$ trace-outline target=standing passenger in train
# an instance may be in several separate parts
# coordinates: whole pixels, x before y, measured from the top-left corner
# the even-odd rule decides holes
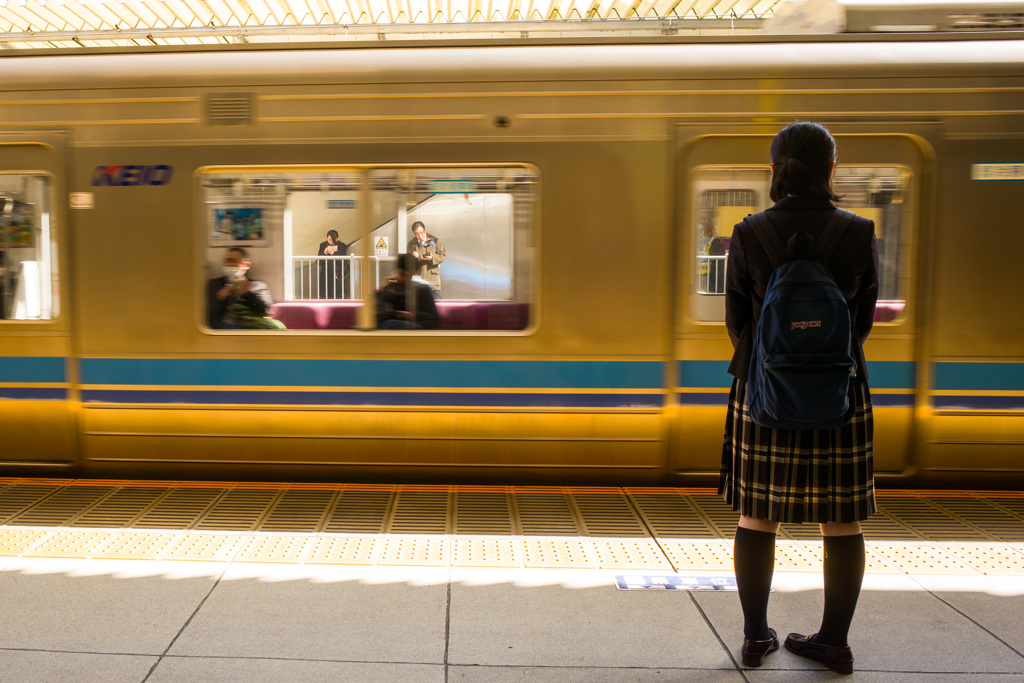
[[[213,329],[240,329],[252,327],[251,320],[266,318],[273,302],[267,285],[263,282],[249,279],[247,275],[251,265],[246,251],[238,246],[226,250],[223,261],[222,276],[209,280],[207,291],[208,313],[208,326]],[[261,328],[268,325],[256,325]]]
[[[320,273],[320,289],[318,299],[333,299],[344,298],[345,262],[331,259],[318,261]],[[326,240],[319,245],[318,256],[344,256],[347,252],[347,246],[339,240],[339,233],[334,229],[327,231]]]
[[[759,426],[749,417],[746,400],[746,380],[752,352],[754,331],[773,269],[770,259],[747,220],[736,225],[729,246],[726,291],[726,325],[735,350],[728,372],[734,376],[729,401],[719,490],[741,515],[734,543],[735,572],[744,621],[743,664],[758,667],[765,656],[780,647],[774,630],[768,627],[767,610],[774,566],[775,539],[780,523],[820,523],[824,547],[824,611],[820,628],[812,636],[790,633],[784,644],[795,654],[822,662],[834,672],[851,674],[853,658],[847,639],[865,571],[865,548],[860,522],[876,511],[872,460],[873,418],[862,346],[872,326],[878,287],[878,264],[873,222],[855,217],[845,231],[827,265],[849,307],[852,332],[851,349],[856,365],[855,394],[856,412],[851,422],[835,430],[786,430]],[[775,137],[771,148],[772,174],[771,197],[775,204],[765,212],[784,243],[800,230],[817,239],[836,210],[831,201],[838,199],[830,186],[837,158],[834,138],[822,125],[799,121],[786,127]]]
[[[436,297],[440,298],[441,286],[440,265],[446,258],[446,252],[440,240],[435,236],[427,233],[424,224],[420,221],[415,221],[412,226],[414,238],[409,241],[407,247],[407,253],[412,254],[418,261],[417,270],[411,274],[420,277],[429,284]]]

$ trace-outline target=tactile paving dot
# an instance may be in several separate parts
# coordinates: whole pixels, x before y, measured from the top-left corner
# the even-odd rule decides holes
[[[591,539],[591,543],[593,550],[597,557],[597,563],[600,568],[613,569],[645,569],[672,570],[671,564],[654,541],[641,539],[613,541]]]
[[[292,536],[255,536],[248,541],[243,549],[234,560],[240,562],[293,563],[300,562],[307,547],[313,544],[314,540],[310,537]]]
[[[111,533],[101,532],[61,531],[54,534],[24,553],[25,556],[38,557],[59,557],[86,558],[90,556],[93,551],[112,537]]]
[[[548,567],[593,568],[595,565],[588,555],[585,545],[582,541],[571,539],[548,539],[528,538],[523,540],[524,556],[524,566],[529,567]]]
[[[180,537],[177,533],[164,533],[129,532],[118,534],[107,543],[92,553],[91,557],[98,559],[129,559],[152,560],[157,558]]]
[[[306,561],[307,564],[340,564],[373,565],[374,551],[378,543],[378,538],[371,536],[364,536],[354,537],[348,536],[346,537],[324,537],[317,539],[312,551]]]
[[[1024,555],[1012,549],[988,544],[944,544],[943,550],[955,557],[968,566],[986,574],[1015,574],[1024,575]]]
[[[517,540],[509,537],[497,538],[455,538],[450,566],[457,567],[521,567],[519,556],[519,545]]]
[[[51,532],[47,530],[42,531],[34,530],[4,529],[0,531],[0,556],[16,556],[22,554]]]
[[[449,541],[443,536],[393,536],[386,537],[378,564],[383,565],[438,566],[448,566],[448,547]]]
[[[696,570],[707,570],[711,571],[728,570],[733,571],[732,543],[724,540],[718,541],[671,541],[661,540],[661,544],[677,571]]]
[[[240,536],[207,534],[189,534],[175,545],[164,558],[170,560],[197,561],[227,561],[231,559],[237,550],[248,538]]]
[[[916,544],[872,544],[870,549],[885,562],[909,574],[919,573],[924,574],[977,574],[978,572],[936,546]]]
[[[813,542],[777,541],[775,552],[775,571],[816,572],[822,571],[822,544]]]
[[[869,545],[866,549],[865,560],[865,572],[872,574],[897,574],[904,573],[898,567],[887,562],[884,555],[875,553]]]

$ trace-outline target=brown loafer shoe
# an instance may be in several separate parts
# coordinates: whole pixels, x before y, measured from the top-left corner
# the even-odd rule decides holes
[[[768,629],[771,636],[768,640],[754,640],[744,639],[741,652],[743,665],[749,667],[760,667],[766,655],[779,649],[779,643],[776,632],[772,629]]]
[[[813,635],[807,636],[795,633],[790,633],[785,640],[785,645],[788,650],[799,656],[821,662],[832,671],[841,674],[852,674],[854,657],[849,646],[836,646],[820,644],[812,642]]]

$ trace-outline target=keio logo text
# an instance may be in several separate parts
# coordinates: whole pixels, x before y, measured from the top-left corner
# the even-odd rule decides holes
[[[167,184],[173,176],[173,167],[165,165],[141,166],[137,165],[127,165],[123,166],[97,166],[94,171],[91,186],[159,186]]]

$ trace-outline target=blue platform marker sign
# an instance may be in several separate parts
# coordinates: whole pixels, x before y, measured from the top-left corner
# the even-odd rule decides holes
[[[630,574],[616,576],[616,587],[621,590],[662,590],[715,591],[737,591],[735,575],[708,575],[694,576],[672,575],[648,575]]]

